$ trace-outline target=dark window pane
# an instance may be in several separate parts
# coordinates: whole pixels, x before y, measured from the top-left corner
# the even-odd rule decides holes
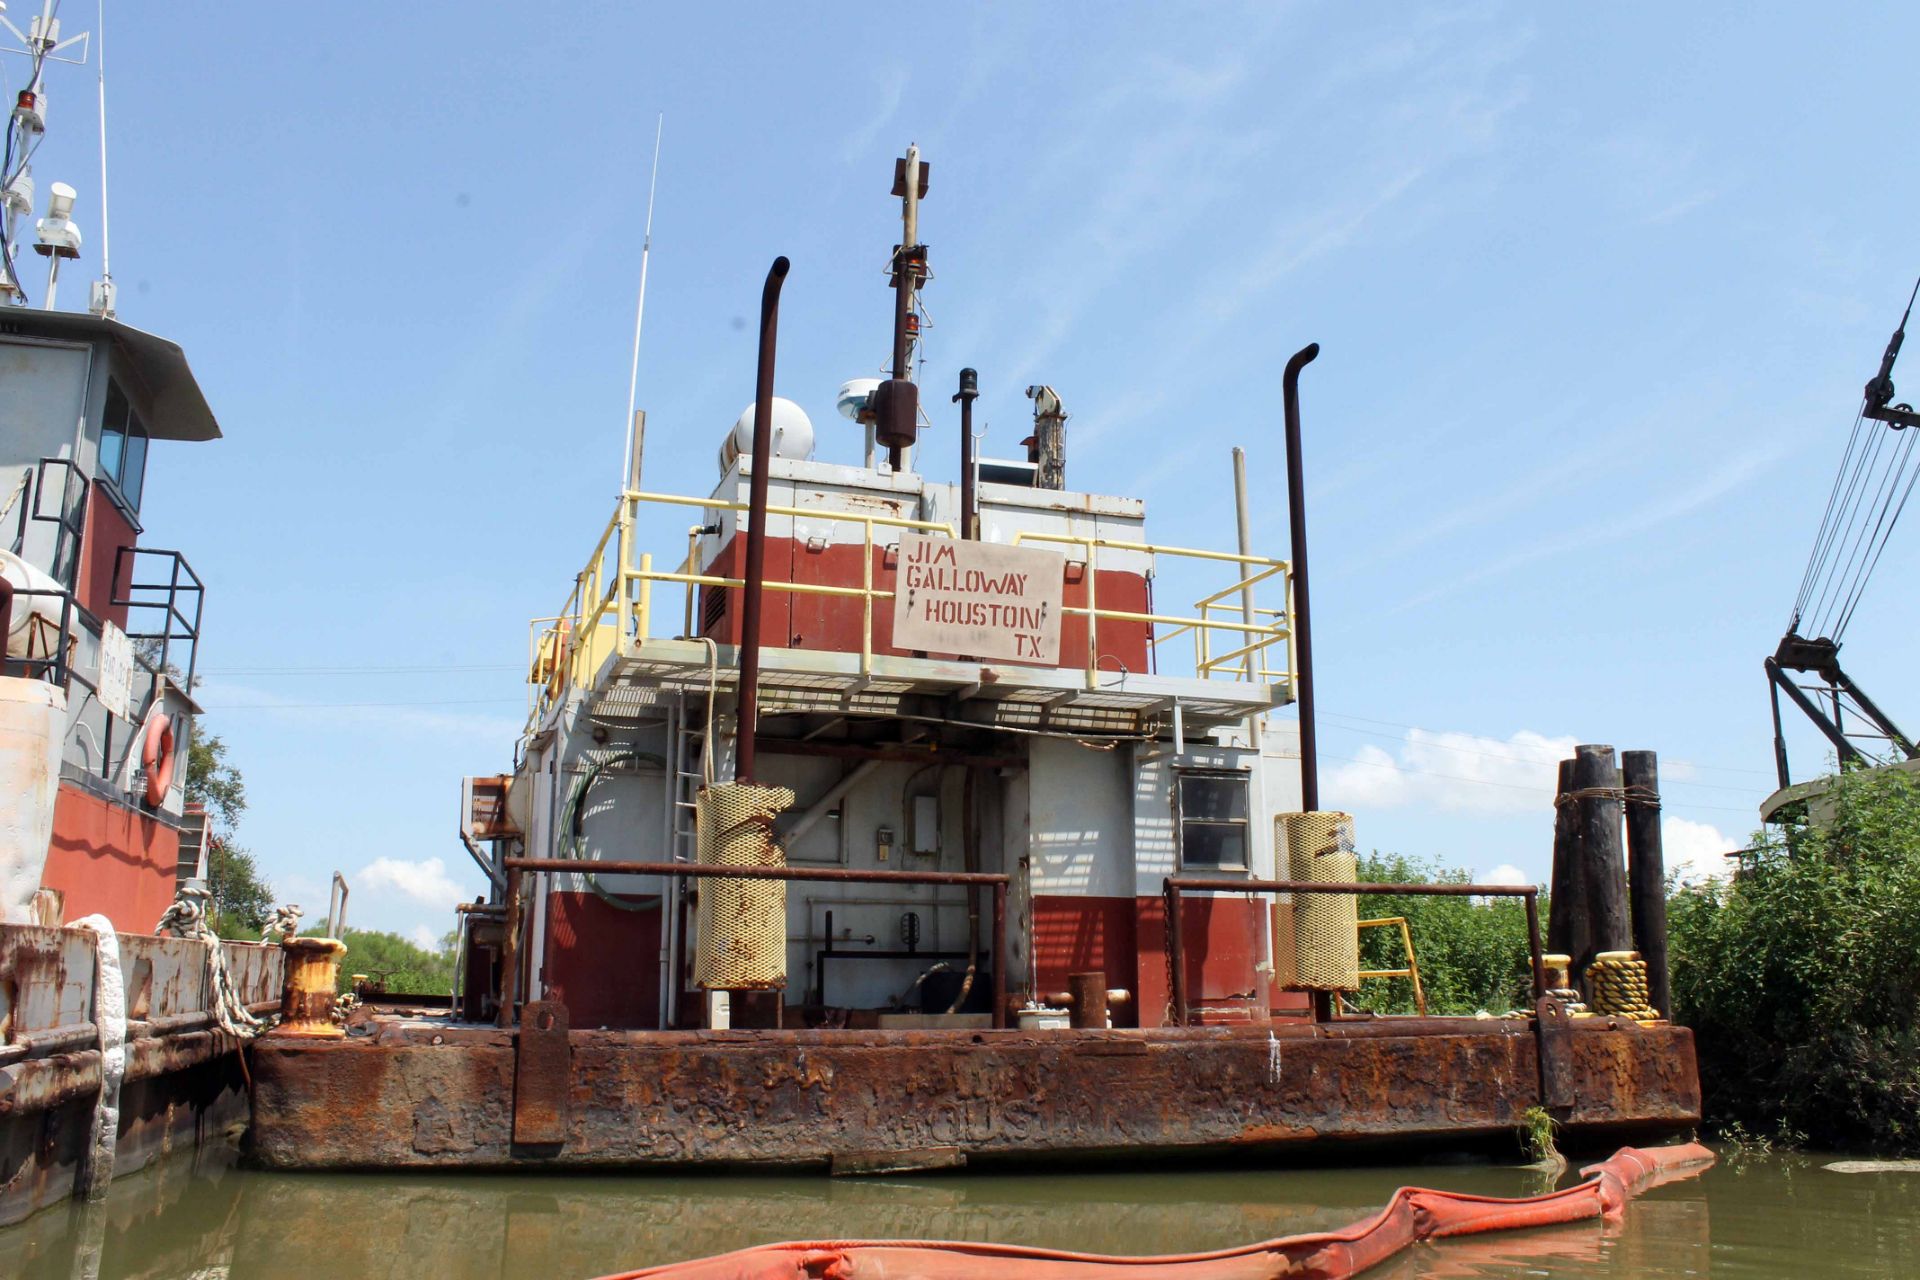
[[[1248,781],[1244,775],[1214,775],[1188,774],[1181,777],[1180,811],[1183,820],[1240,822],[1247,819]]]
[[[119,485],[124,458],[126,429],[131,413],[129,402],[117,382],[110,380],[103,417],[103,429],[100,447],[99,474]]]
[[[143,429],[136,425],[133,432],[126,439],[125,458],[119,483],[119,487],[129,506],[137,512],[140,508],[148,441]]]
[[[1182,861],[1184,866],[1227,867],[1243,867],[1247,865],[1246,828],[1240,824],[1185,822],[1182,827]]]
[[[103,430],[100,447],[99,475],[112,480],[117,484],[123,458],[125,438],[120,429],[109,427]]]

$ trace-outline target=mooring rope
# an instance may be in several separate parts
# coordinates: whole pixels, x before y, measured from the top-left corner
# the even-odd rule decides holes
[[[1637,785],[1628,787],[1612,786],[1599,786],[1573,789],[1558,794],[1555,799],[1555,806],[1564,807],[1589,799],[1634,803],[1655,809],[1662,808],[1660,794],[1651,788]]]
[[[98,1032],[101,1060],[101,1085],[93,1113],[81,1181],[83,1196],[90,1203],[104,1199],[113,1175],[119,1127],[119,1104],[126,1063],[127,1004],[117,936],[112,920],[96,913],[75,921],[72,927],[95,933],[96,969],[94,986],[93,1019]]]
[[[241,1040],[249,1039],[264,1030],[267,1024],[251,1014],[234,983],[228,968],[222,941],[207,924],[206,915],[210,892],[204,888],[182,887],[154,929],[158,936],[172,936],[201,942],[206,949],[205,964],[212,1006],[210,1010],[221,1030]]]

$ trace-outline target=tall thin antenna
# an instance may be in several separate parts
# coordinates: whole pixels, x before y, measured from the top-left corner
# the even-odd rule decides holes
[[[95,36],[97,43],[98,105],[99,128],[101,247],[102,272],[100,285],[94,291],[90,309],[97,314],[110,318],[115,314],[115,292],[111,276],[109,247],[107,137],[104,53],[104,0],[99,0]]]
[[[626,419],[626,440],[623,456],[622,485],[629,484],[638,473],[638,460],[635,456],[636,442],[637,375],[647,282],[652,224],[664,117],[662,112],[657,119],[656,138],[649,188],[649,196],[643,243],[641,266],[630,372],[629,396]]]

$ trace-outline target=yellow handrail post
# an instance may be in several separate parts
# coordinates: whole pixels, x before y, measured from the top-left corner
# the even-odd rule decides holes
[[[686,588],[684,628],[686,637],[692,639],[695,635],[696,601],[699,588],[695,583],[687,582]],[[699,525],[689,528],[687,556],[684,565],[684,572],[691,574],[697,572],[695,562],[701,530]]]
[[[1356,926],[1358,930],[1379,927],[1398,926],[1407,958],[1407,967],[1401,969],[1363,970],[1357,976],[1363,980],[1387,979],[1405,977],[1411,981],[1417,1016],[1426,1016],[1427,1006],[1423,988],[1419,976],[1416,958],[1407,919],[1403,916],[1358,920]]]
[[[1098,615],[1097,594],[1097,571],[1096,566],[1097,552],[1094,542],[1090,540],[1085,545],[1087,552],[1085,571],[1087,586],[1088,676],[1088,689],[1097,689],[1099,656],[1097,637]]]
[[[644,643],[650,634],[650,602],[652,582],[652,557],[650,553],[642,553],[639,570],[640,586],[637,609],[636,632],[638,641]]]
[[[1413,990],[1418,1015],[1425,1017],[1427,1010],[1427,1006],[1419,974],[1416,957],[1407,920],[1403,916],[1398,923],[1407,958],[1408,971]]]
[[[872,634],[873,622],[873,571],[874,523],[870,517],[863,520],[864,535],[863,542],[863,588],[862,592],[863,614],[861,663],[860,671],[863,677],[871,674],[873,650]]]

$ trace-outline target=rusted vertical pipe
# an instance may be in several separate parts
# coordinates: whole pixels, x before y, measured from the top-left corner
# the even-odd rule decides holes
[[[1302,810],[1311,812],[1319,810],[1317,754],[1303,460],[1298,389],[1299,372],[1320,353],[1318,343],[1311,343],[1290,357],[1283,374],[1283,397],[1289,495],[1290,547],[1295,643],[1299,671],[1297,699],[1300,731]]]
[[[519,1022],[516,1007],[519,999],[520,959],[520,937],[522,926],[522,911],[523,871],[510,866],[507,873],[507,910],[501,958],[502,966],[500,1005],[497,1015],[497,1025],[503,1028],[513,1028]]]
[[[1187,983],[1181,911],[1182,901],[1179,890],[1169,882],[1165,890],[1166,938],[1170,983],[1173,989],[1169,992],[1174,1014],[1174,1026],[1186,1026],[1188,1019]]]
[[[960,433],[961,437],[960,533],[962,540],[976,540],[978,536],[976,477],[977,467],[975,452],[977,445],[972,428],[974,400],[978,398],[977,373],[973,368],[963,368],[959,374],[959,388],[953,399],[961,405]]]
[[[1008,1025],[1007,1000],[1005,931],[1006,927],[1007,883],[1003,879],[993,884],[991,942],[993,954],[991,961],[993,1004],[993,1023],[996,1028],[1004,1028]]]
[[[4,672],[6,665],[6,651],[8,638],[11,632],[11,615],[15,590],[13,583],[5,577],[0,577],[0,672]]]
[[[1107,975],[1103,971],[1073,973],[1069,975],[1070,1013],[1070,1026],[1076,1029],[1105,1029],[1108,1021]]]
[[[754,780],[761,622],[772,423],[772,407],[779,296],[791,263],[783,255],[774,260],[763,287],[760,322],[744,592],[742,612],[743,630],[739,662],[738,723],[735,778],[749,783]]]
[[[892,378],[897,381],[909,381],[908,362],[908,322],[912,282],[908,260],[909,245],[903,245],[894,265],[895,301],[893,327]],[[891,443],[888,447],[889,468],[896,473],[903,469],[903,446]]]
[[[1529,893],[1524,899],[1528,933],[1533,1002],[1536,1007],[1546,991],[1546,980],[1538,908],[1537,895]]]

